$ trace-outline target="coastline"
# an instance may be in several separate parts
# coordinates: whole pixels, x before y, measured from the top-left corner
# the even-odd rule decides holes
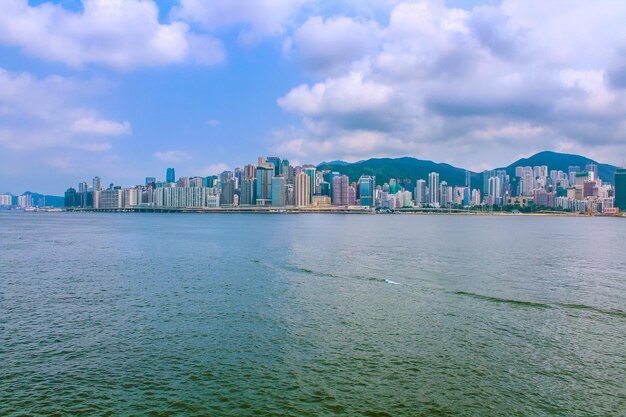
[[[259,214],[318,214],[322,213],[329,214],[350,214],[387,215],[391,214],[410,215],[443,215],[466,216],[490,216],[563,217],[603,217],[626,218],[624,215],[606,215],[598,214],[592,215],[583,213],[555,212],[518,213],[493,211],[471,211],[455,209],[398,209],[386,212],[376,211],[375,209],[358,207],[285,207],[279,208],[250,206],[249,207],[190,208],[142,207],[111,209],[76,208],[47,210],[43,209],[30,212],[82,212],[105,213],[201,213],[205,214],[218,213]]]

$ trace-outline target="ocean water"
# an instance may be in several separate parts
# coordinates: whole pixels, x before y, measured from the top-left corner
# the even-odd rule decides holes
[[[626,220],[606,218],[496,217],[392,215],[148,214],[44,213],[0,212],[0,415],[141,415],[164,416],[228,415],[507,416],[624,416],[626,408]]]

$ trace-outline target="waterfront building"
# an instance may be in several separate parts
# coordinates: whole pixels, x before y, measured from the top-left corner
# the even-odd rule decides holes
[[[257,175],[256,182],[256,205],[265,206],[271,205],[272,199],[272,179],[274,176],[275,168],[273,164],[261,163],[256,170]]]
[[[316,192],[316,169],[314,166],[308,165],[303,167],[304,169],[304,173],[308,175],[310,180],[310,186],[309,203],[312,203],[312,197]]]
[[[2,194],[4,195],[0,195],[0,206],[11,206],[12,204],[12,196],[7,194]]]
[[[284,207],[286,204],[286,182],[284,176],[274,176],[272,179],[272,194],[271,205],[274,207]]]
[[[348,199],[349,178],[345,175],[337,175],[332,178],[332,204],[338,206],[345,206],[349,204]]]
[[[65,191],[64,198],[64,205],[66,208],[75,207],[80,204],[76,204],[77,196],[76,190],[75,189],[70,187]]]
[[[415,192],[415,202],[419,205],[421,205],[427,203],[427,192],[426,181],[422,179],[418,179],[416,183]]]
[[[435,172],[431,172],[428,177],[429,183],[429,199],[428,203],[434,206],[439,206],[440,200],[439,202],[440,196],[440,188],[439,173]]]
[[[362,206],[374,207],[374,200],[375,178],[367,175],[364,175],[360,177],[358,184],[359,198]]]
[[[488,205],[501,205],[502,201],[502,197],[501,178],[497,176],[489,178],[488,185]]]
[[[123,190],[119,187],[116,187],[101,191],[100,200],[99,204],[101,209],[119,209],[124,207],[124,194]]]
[[[353,184],[348,187],[347,198],[347,205],[352,206],[356,205],[356,189],[354,185],[355,184]]]
[[[295,206],[301,207],[309,205],[310,185],[310,178],[306,173],[302,172],[297,174],[295,178]]]
[[[619,211],[626,212],[626,169],[617,169],[615,176],[615,207],[619,208]]]
[[[255,179],[251,178],[244,178],[241,184],[240,195],[240,205],[256,205],[255,191]]]
[[[220,206],[231,206],[234,204],[235,188],[235,181],[231,178],[221,183]]]
[[[171,183],[172,183],[176,182],[175,171],[175,169],[173,168],[167,168],[166,173],[166,182]]]
[[[100,191],[102,187],[101,186],[101,181],[100,177],[96,176],[93,179],[92,183],[93,187],[92,186],[93,191]]]
[[[313,196],[312,203],[311,205],[314,207],[327,207],[331,205],[331,201],[329,196],[317,194]]]
[[[18,196],[17,199],[17,203],[18,207],[23,208],[29,208],[33,206],[33,199],[31,194],[23,194],[25,195]]]

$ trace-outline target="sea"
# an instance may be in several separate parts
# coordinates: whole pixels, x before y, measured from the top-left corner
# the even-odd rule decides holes
[[[590,217],[309,214],[232,214],[32,213],[0,211],[0,415],[171,416],[626,416],[626,219]]]

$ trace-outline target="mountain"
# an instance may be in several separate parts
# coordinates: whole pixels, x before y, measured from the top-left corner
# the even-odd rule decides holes
[[[508,166],[504,168],[511,177],[515,177],[515,168],[519,166],[540,166],[544,165],[548,166],[549,170],[561,170],[567,173],[569,166],[579,166],[583,172],[587,164],[592,163],[598,165],[598,176],[605,182],[613,183],[615,178],[615,174],[617,167],[611,165],[599,163],[589,158],[580,155],[560,153],[549,151],[545,151],[536,154],[528,158],[519,159]]]
[[[404,157],[400,158],[373,158],[368,160],[351,163],[323,163],[317,166],[318,170],[326,170],[335,171],[348,176],[351,181],[357,181],[361,175],[367,175],[376,176],[376,183],[381,184],[388,182],[390,178],[407,179],[415,180],[420,179],[427,179],[430,172],[438,172],[440,175],[440,180],[448,182],[451,185],[465,185],[466,171],[467,170],[443,163],[436,163],[432,161],[415,159],[411,157]],[[482,182],[482,175],[471,172],[472,182],[477,184]]]
[[[341,161],[327,162],[318,165],[318,170],[326,170],[335,171],[348,176],[351,181],[357,181],[361,175],[369,175],[376,176],[376,184],[388,183],[390,178],[409,179],[414,181],[418,179],[428,179],[428,174],[432,172],[439,172],[441,181],[445,181],[454,186],[460,186],[465,185],[466,170],[452,165],[425,160],[421,160],[409,157],[399,158],[374,158],[353,163],[346,163]],[[507,167],[497,168],[505,170],[513,179],[515,175],[515,167],[520,166],[536,166],[547,165],[550,170],[561,170],[567,173],[569,166],[579,166],[583,172],[587,163],[593,163],[598,165],[599,176],[603,181],[613,183],[617,167],[606,164],[602,164],[584,156],[545,151],[536,154],[528,158],[524,158],[514,162]],[[483,174],[470,172],[472,188],[482,189],[483,183]]]
[[[64,197],[61,196],[45,195],[29,191],[25,191],[22,195],[31,195],[33,200],[33,204],[36,206],[57,207],[61,208],[64,207]],[[12,204],[17,205],[17,196],[13,195],[12,198]]]

